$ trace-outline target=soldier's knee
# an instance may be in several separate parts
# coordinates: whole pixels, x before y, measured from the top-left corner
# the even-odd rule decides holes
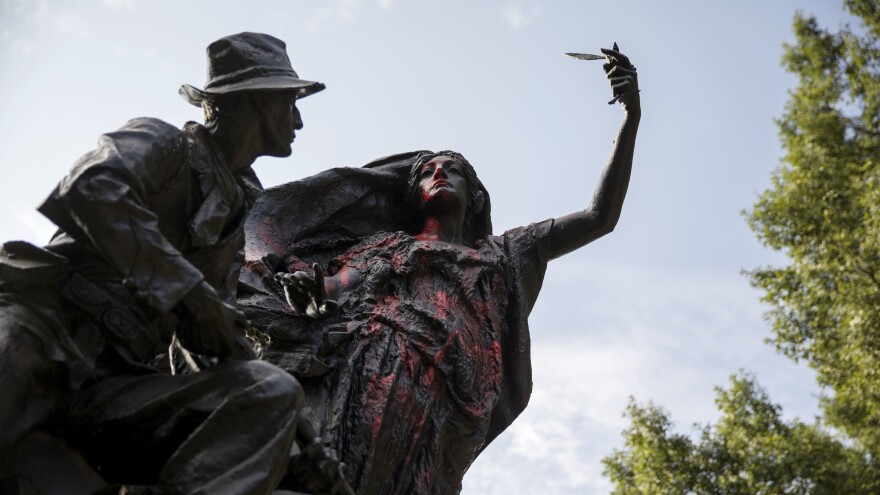
[[[284,399],[288,406],[298,409],[304,404],[304,392],[300,383],[290,374],[274,365],[263,361],[254,360],[241,362],[247,369],[247,373],[252,376],[261,386],[270,390],[273,396],[279,397]]]
[[[13,338],[0,332],[0,392],[3,396],[0,406],[0,458],[21,438],[48,419],[56,405],[57,391],[62,390],[65,384],[60,378],[57,366],[43,351],[36,340],[26,334],[18,335]]]

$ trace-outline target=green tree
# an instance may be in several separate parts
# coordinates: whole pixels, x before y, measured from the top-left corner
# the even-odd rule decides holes
[[[729,389],[717,389],[717,403],[722,415],[716,424],[702,427],[695,442],[685,435],[673,433],[668,413],[653,405],[641,406],[631,401],[626,413],[632,423],[624,432],[624,448],[603,459],[606,474],[615,485],[612,495],[808,495],[875,495],[880,492],[880,471],[874,458],[855,447],[849,446],[815,424],[806,424],[799,421],[786,422],[782,419],[780,406],[772,403],[766,393],[749,375],[732,376]]]
[[[788,357],[806,360],[817,372],[819,382],[834,392],[822,402],[828,423],[843,430],[875,456],[880,455],[880,4],[875,0],[845,0],[847,9],[863,22],[859,33],[847,27],[835,33],[820,28],[815,18],[798,15],[794,23],[796,42],[785,47],[784,66],[800,79],[779,122],[781,140],[786,153],[783,166],[774,173],[772,187],[763,193],[749,216],[751,227],[765,244],[788,255],[791,261],[789,267],[758,269],[751,274],[752,283],[765,291],[764,300],[772,305],[773,344]]]
[[[722,415],[716,424],[701,427],[696,438],[674,433],[668,414],[658,407],[631,402],[626,412],[631,424],[624,432],[624,447],[604,459],[605,473],[615,483],[614,495],[670,494],[880,494],[880,203],[880,2],[876,0],[844,0],[845,7],[862,24],[856,29],[846,26],[834,32],[821,28],[816,19],[799,13],[794,20],[795,43],[784,47],[783,65],[799,79],[778,125],[785,154],[783,165],[774,173],[771,187],[762,194],[748,217],[752,229],[765,244],[788,255],[790,263],[787,267],[758,269],[750,274],[753,285],[764,291],[764,300],[771,305],[772,342],[780,352],[796,360],[803,359],[817,371],[817,380],[832,393],[822,400],[824,416],[812,424],[782,420],[779,409],[750,375],[734,376],[729,389],[718,389],[717,404]]]

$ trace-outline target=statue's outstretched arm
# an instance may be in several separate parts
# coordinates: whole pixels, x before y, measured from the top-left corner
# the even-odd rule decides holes
[[[593,196],[591,204],[585,209],[556,219],[551,234],[551,247],[550,258],[554,259],[586,245],[596,239],[613,231],[620,216],[631,173],[635,141],[641,113],[636,70],[627,57],[619,52],[616,43],[613,50],[602,49],[609,62],[604,65],[604,69],[611,84],[614,98],[610,103],[619,100],[624,110],[624,117],[608,163],[602,174]]]

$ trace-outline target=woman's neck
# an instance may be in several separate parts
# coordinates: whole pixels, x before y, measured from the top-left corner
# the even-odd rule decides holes
[[[462,236],[463,226],[463,218],[459,219],[455,218],[435,216],[430,216],[425,219],[424,226],[422,232],[414,237],[421,240],[439,241],[458,244],[463,244]]]

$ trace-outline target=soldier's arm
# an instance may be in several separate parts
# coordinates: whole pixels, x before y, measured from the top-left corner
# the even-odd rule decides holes
[[[109,267],[116,271],[125,284],[148,310],[158,314],[166,313],[179,304],[189,312],[193,334],[183,343],[197,352],[221,356],[227,355],[236,348],[233,329],[237,322],[247,321],[232,306],[223,302],[211,285],[204,281],[204,276],[162,233],[158,216],[150,207],[151,196],[174,181],[181,174],[189,172],[183,155],[186,151],[180,130],[155,119],[134,119],[117,131],[101,136],[98,148],[84,156],[44,203],[39,210],[78,241],[91,245]],[[172,220],[187,222],[186,212],[179,212],[183,217]]]

